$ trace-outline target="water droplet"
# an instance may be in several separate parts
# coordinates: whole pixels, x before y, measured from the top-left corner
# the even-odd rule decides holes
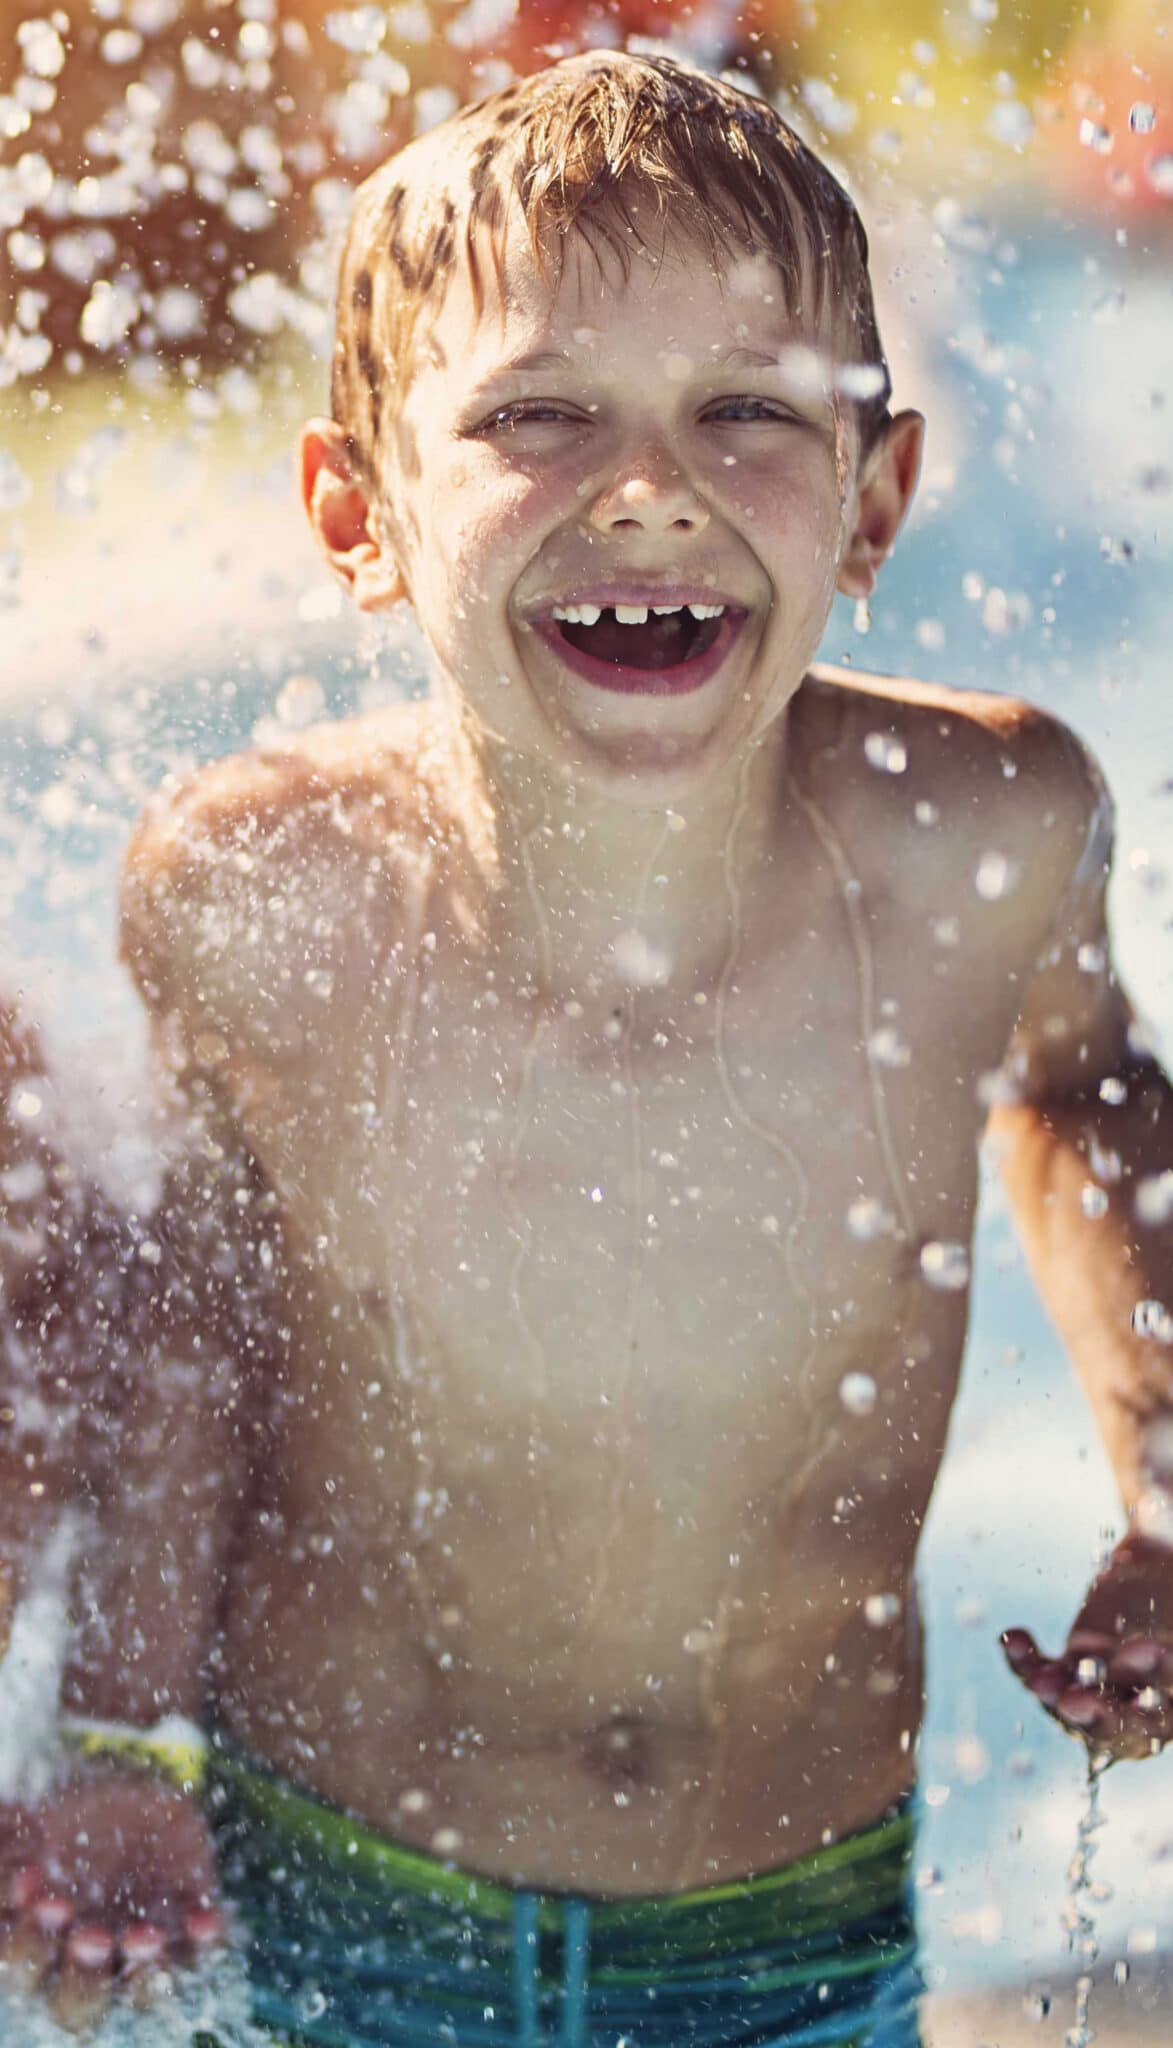
[[[951,1241],[930,1241],[921,1247],[919,1263],[922,1275],[928,1285],[943,1291],[961,1291],[969,1284],[970,1264],[968,1250],[963,1243]]]
[[[696,1656],[709,1654],[714,1647],[716,1638],[711,1623],[707,1622],[687,1631],[682,1639],[682,1647],[686,1654]]]
[[[449,1826],[440,1828],[432,1835],[429,1846],[433,1854],[441,1858],[450,1858],[456,1856],[463,1845],[463,1836],[458,1829]]]
[[[842,366],[837,373],[835,380],[836,388],[840,394],[857,402],[861,402],[876,396],[886,388],[886,374],[882,365],[867,363],[850,363]]]
[[[31,483],[14,458],[6,450],[0,450],[0,513],[12,513],[26,502],[31,493]]]
[[[671,959],[666,949],[653,943],[637,930],[632,929],[620,933],[613,943],[611,950],[616,968],[627,982],[637,987],[658,987],[666,985],[671,976]]]
[[[296,2006],[299,2021],[303,2023],[313,2023],[322,2017],[328,2010],[328,2001],[324,1993],[316,1986],[306,1986],[297,1997]]]
[[[870,631],[871,623],[871,617],[870,608],[866,598],[861,598],[856,601],[853,610],[852,621],[854,630],[857,634],[865,635]]]
[[[858,110],[853,100],[838,95],[831,84],[818,76],[808,76],[802,83],[802,98],[824,133],[830,136],[847,134],[855,126],[858,119]]]
[[[865,1619],[870,1627],[882,1627],[896,1619],[901,1614],[902,1604],[900,1597],[891,1593],[882,1593],[868,1596],[864,1604]]]
[[[1080,1192],[1080,1206],[1083,1215],[1090,1220],[1099,1220],[1107,1213],[1109,1206],[1109,1197],[1104,1189],[1092,1183],[1085,1183]]]
[[[868,1053],[881,1065],[895,1069],[907,1068],[911,1061],[911,1050],[898,1031],[892,1025],[884,1025],[873,1033],[868,1042]]]
[[[876,1197],[862,1196],[852,1202],[847,1212],[846,1222],[849,1234],[859,1242],[870,1242],[890,1234],[896,1229],[896,1218]]]
[[[1161,198],[1173,198],[1173,153],[1167,152],[1152,159],[1146,167],[1146,178],[1151,189]]]
[[[1096,943],[1085,943],[1079,946],[1077,953],[1077,964],[1080,971],[1091,975],[1100,974],[1105,970],[1107,963],[1107,954],[1103,945]]]
[[[289,678],[280,690],[275,703],[275,714],[283,728],[295,730],[303,728],[322,718],[326,707],[325,693],[319,681],[310,675],[298,674]]]
[[[21,22],[16,32],[24,70],[37,78],[53,78],[60,74],[66,59],[65,46],[57,29],[50,20],[34,19]]]
[[[1121,1958],[1114,1963],[1112,1974],[1114,1985],[1123,1986],[1128,1982],[1130,1975],[1130,1966],[1127,1960]]]
[[[839,1397],[844,1408],[853,1416],[865,1417],[873,1413],[877,1398],[876,1381],[867,1373],[853,1372],[845,1375],[839,1384]]]
[[[1173,1317],[1163,1302],[1154,1298],[1147,1298],[1137,1303],[1132,1311],[1131,1327],[1135,1335],[1143,1339],[1150,1339],[1162,1344],[1173,1344]]]
[[[990,1755],[985,1743],[976,1734],[967,1734],[958,1738],[953,1747],[953,1762],[958,1774],[964,1782],[971,1785],[979,1783],[988,1776],[990,1769]]]
[[[1030,621],[1034,610],[1029,599],[1024,592],[1008,592],[998,586],[992,586],[985,592],[982,608],[982,624],[986,631],[996,637],[1003,637],[1022,631]]]
[[[1146,1227],[1160,1227],[1173,1219],[1173,1169],[1164,1169],[1161,1173],[1143,1178],[1137,1183],[1135,1195],[1135,1213],[1138,1221]]]
[[[1032,1989],[1024,1995],[1022,2003],[1024,2012],[1027,2018],[1035,2022],[1041,2022],[1047,2018],[1051,2010],[1052,2002],[1050,1992]]]
[[[1127,1100],[1128,1092],[1127,1085],[1120,1077],[1108,1076],[1101,1081],[1099,1089],[1100,1099],[1113,1106],[1120,1106]]]
[[[1151,132],[1155,124],[1155,110],[1150,103],[1139,101],[1131,106],[1129,113],[1129,126],[1133,133],[1146,134]]]
[[[908,763],[907,749],[902,741],[888,734],[873,731],[865,736],[864,747],[865,757],[869,765],[878,770],[893,774],[901,774],[906,770]]]
[[[1102,559],[1115,565],[1127,565],[1135,559],[1135,550],[1131,541],[1126,538],[1118,539],[1109,535],[1102,535],[1099,542],[1099,552]]]
[[[995,140],[1007,147],[1020,148],[1031,140],[1035,132],[1035,118],[1029,106],[1019,99],[1012,97],[998,102],[992,109],[987,119],[987,130]]]
[[[1114,140],[1111,131],[1101,122],[1085,117],[1079,122],[1078,139],[1081,145],[1092,150],[1096,153],[1105,155],[1111,152]]]
[[[982,854],[975,876],[975,887],[978,894],[985,902],[997,902],[1013,892],[1022,873],[1020,864],[998,851],[991,849]]]
[[[348,10],[327,14],[324,24],[326,35],[333,43],[354,55],[368,55],[376,50],[386,34],[389,19],[383,8],[372,5],[365,5]]]

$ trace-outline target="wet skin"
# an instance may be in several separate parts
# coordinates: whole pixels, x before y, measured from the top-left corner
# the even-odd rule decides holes
[[[207,1100],[229,1159],[247,1148],[276,1199],[291,1249],[281,1305],[289,1345],[242,1524],[217,1660],[219,1711],[253,1750],[399,1838],[497,1875],[595,1892],[660,1892],[775,1867],[873,1819],[911,1783],[922,1695],[913,1566],[964,1346],[977,1145],[1008,1054],[1023,1095],[1117,1070],[1125,1038],[1105,975],[1036,995],[1041,954],[1103,939],[1102,884],[1071,894],[1097,800],[1064,729],[1017,702],[808,668],[834,587],[867,594],[916,476],[909,415],[864,484],[833,412],[770,369],[711,382],[713,345],[787,338],[777,310],[685,276],[692,370],[673,382],[682,277],[636,274],[632,294],[604,308],[588,379],[574,353],[582,306],[543,307],[522,279],[499,332],[471,337],[457,291],[405,421],[398,492],[372,508],[322,431],[306,440],[306,496],[328,559],[368,610],[409,591],[447,680],[447,696],[213,769],[144,824],[130,858],[124,948],[176,1071]],[[744,606],[747,621],[724,671],[698,691],[662,700],[590,690],[531,622],[617,565],[664,584],[697,574]],[[492,355],[551,342],[558,383],[495,389]],[[973,880],[992,849],[1014,884],[991,894]],[[500,411],[523,400],[554,402],[505,428]]]
[[[935,1285],[930,1244],[969,1244],[983,1106],[1088,827],[1062,748],[1015,704],[836,675],[810,681],[793,704],[776,815],[790,858],[738,864],[738,943],[685,991],[584,986],[580,997],[521,990],[494,937],[483,877],[458,831],[445,858],[410,804],[462,805],[426,709],[295,742],[282,757],[213,770],[138,854],[167,865],[163,900],[185,936],[151,982],[185,1005],[198,987],[204,1062],[280,1198],[296,1243],[289,1394],[244,1543],[227,1616],[221,1708],[251,1747],[407,1841],[455,1843],[468,1866],[586,1890],[658,1891],[774,1866],[870,1820],[911,1783],[921,1702],[913,1565],[964,1345],[966,1288]],[[1025,881],[998,903],[977,894],[972,878],[989,843],[1006,851]],[[203,888],[215,865],[217,902],[255,950],[201,946]],[[916,774],[900,786],[868,765],[864,741],[879,725],[902,743]],[[249,874],[232,861],[238,826],[261,813],[276,821],[271,840],[248,827]],[[839,1391],[851,1372],[874,1383],[874,1408],[853,1414]],[[391,803],[397,853],[365,886]],[[620,1723],[626,1784],[615,1787],[608,1735]],[[947,835],[917,820],[918,804],[951,818]],[[874,1625],[864,1611],[881,1594],[895,1600]]]

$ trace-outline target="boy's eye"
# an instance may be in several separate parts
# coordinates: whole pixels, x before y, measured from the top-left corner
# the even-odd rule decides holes
[[[775,420],[781,422],[797,422],[798,416],[786,407],[767,399],[745,396],[719,401],[705,417],[734,415],[743,419],[756,420]]]
[[[498,409],[492,413],[484,423],[485,427],[510,431],[521,425],[555,423],[571,420],[572,416],[565,413],[552,405],[540,402],[527,402],[509,405]]]

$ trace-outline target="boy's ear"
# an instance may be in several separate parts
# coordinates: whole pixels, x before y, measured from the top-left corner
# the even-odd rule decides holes
[[[920,472],[924,433],[924,418],[916,411],[901,411],[888,425],[867,459],[856,487],[854,524],[840,567],[837,588],[854,598],[866,598],[874,588],[879,569],[889,553],[913,498]]]
[[[389,608],[408,595],[397,558],[381,536],[367,487],[357,474],[348,450],[345,432],[335,421],[318,418],[310,420],[302,430],[299,447],[300,492],[312,530],[326,561],[347,587],[361,611],[371,612]]]

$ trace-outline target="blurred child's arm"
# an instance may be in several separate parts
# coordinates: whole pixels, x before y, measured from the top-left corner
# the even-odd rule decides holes
[[[142,1990],[158,1967],[191,1958],[221,1931],[211,1844],[198,1807],[142,1769],[71,1760],[58,1708],[145,1728],[167,1715],[200,1715],[232,1528],[249,1452],[248,1331],[229,1331],[216,1276],[227,1256],[226,1221],[214,1198],[236,1193],[240,1178],[223,1159],[214,1175],[200,1154],[170,1172],[165,1199],[147,1222],[122,1217],[39,1136],[30,1098],[51,1092],[32,1038],[4,1020],[10,1068],[7,1121],[0,1103],[5,1284],[0,1312],[0,1544],[6,1599],[0,1627],[0,1781],[0,1959],[8,1988],[44,1989],[59,2017],[74,2025],[95,2020],[120,1980]]]
[[[1173,1683],[1173,1088],[1144,1043],[1111,964],[1105,909],[1112,846],[1111,811],[1095,768],[1084,755],[1078,776],[1057,778],[1057,800],[1084,811],[1085,853],[1062,905],[1052,943],[1025,998],[1009,1062],[1010,1100],[993,1110],[989,1132],[1032,1275],[1088,1396],[1128,1512],[1129,1532],[1087,1598],[1062,1660],[1043,1660],[1021,1630],[1006,1644],[1011,1661],[1048,1707],[1088,1740],[1137,1755],[1173,1735],[1169,1688]],[[1089,1655],[1105,1668],[1105,1681],[1077,1683],[1074,1669]]]

